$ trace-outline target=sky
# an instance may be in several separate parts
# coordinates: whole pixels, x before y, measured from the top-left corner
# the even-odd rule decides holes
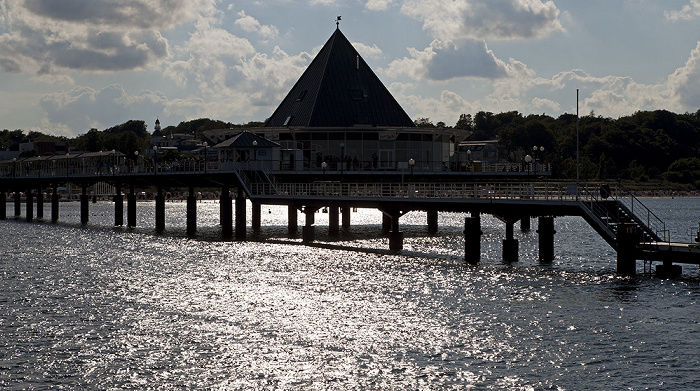
[[[150,132],[157,117],[163,127],[198,118],[210,118],[239,124],[268,118],[334,31],[338,15],[341,29],[412,119],[424,118],[454,126],[461,114],[513,111],[554,116],[577,111],[576,89],[580,114],[617,118],[639,111],[664,109],[678,113],[700,110],[700,0],[263,0],[255,1],[193,0],[0,0],[0,129],[20,129],[73,137],[95,128],[101,130],[132,120],[145,120]]]

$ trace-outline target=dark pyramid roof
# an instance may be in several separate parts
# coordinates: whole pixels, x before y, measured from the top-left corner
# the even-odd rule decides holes
[[[339,29],[336,30],[267,122],[265,127],[351,127],[357,125],[403,127],[415,127],[414,123]]]

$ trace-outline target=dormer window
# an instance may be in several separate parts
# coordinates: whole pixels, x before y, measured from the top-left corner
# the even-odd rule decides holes
[[[350,89],[350,93],[353,100],[358,101],[359,101],[363,100],[364,95],[361,89]]]

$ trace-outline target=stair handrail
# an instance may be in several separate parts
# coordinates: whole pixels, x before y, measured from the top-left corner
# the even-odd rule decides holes
[[[632,215],[637,218],[660,239],[664,242],[670,242],[670,234],[666,227],[665,222],[655,214],[647,207],[629,190],[619,183],[615,185],[616,191],[612,192],[611,196],[618,201],[630,211]],[[646,222],[642,220],[639,214],[640,209],[646,216]]]
[[[234,162],[233,167],[233,171],[240,181],[245,191],[249,197],[253,196],[252,190],[253,188],[252,183],[240,166],[239,162]]]

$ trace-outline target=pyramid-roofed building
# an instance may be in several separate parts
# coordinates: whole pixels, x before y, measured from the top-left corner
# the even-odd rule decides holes
[[[414,127],[414,123],[360,55],[338,28],[332,35],[266,123],[265,127],[338,127],[369,126]]]
[[[314,172],[337,169],[346,172],[368,172],[408,170],[408,167],[442,171],[445,167],[465,170],[467,154],[459,155],[457,144],[469,134],[459,129],[419,129],[341,31],[337,28],[267,121],[264,127],[246,129],[278,144],[279,148],[269,155],[272,171]],[[240,133],[240,128],[203,132],[206,136],[217,144]],[[250,149],[251,156],[256,156],[255,151]]]

